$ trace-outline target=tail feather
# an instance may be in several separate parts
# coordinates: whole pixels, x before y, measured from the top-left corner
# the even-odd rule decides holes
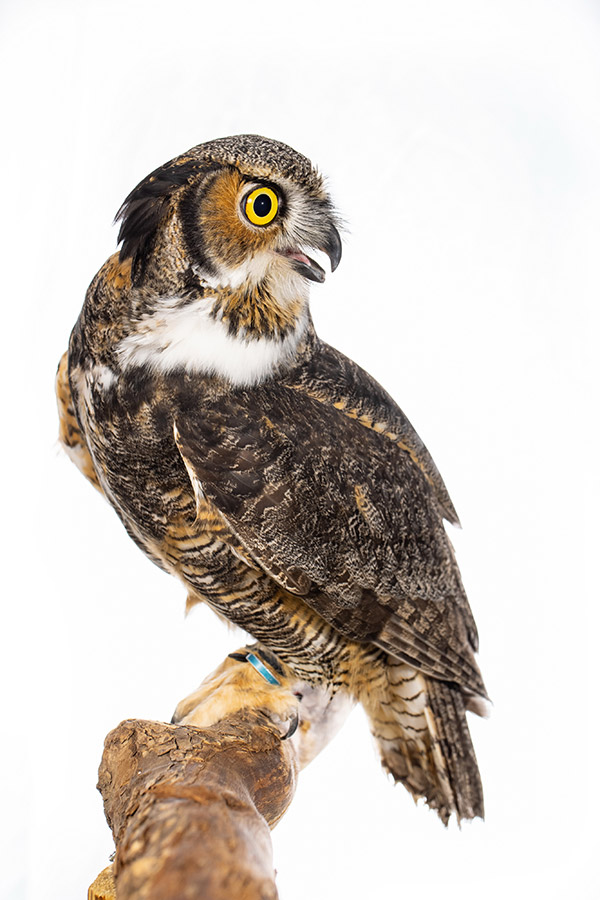
[[[454,798],[454,809],[458,819],[484,818],[484,805],[482,785],[477,762],[468,727],[465,711],[465,698],[460,688],[448,683],[428,680],[428,693],[430,706],[437,731],[437,737],[445,763]]]
[[[446,825],[453,812],[459,820],[483,816],[483,794],[476,760],[466,720],[463,693],[458,686],[430,678],[407,664],[390,659],[385,666],[385,677],[379,682],[378,689],[360,698],[367,711],[384,768],[399,782],[403,783],[415,799],[424,797],[429,806],[437,811]]]

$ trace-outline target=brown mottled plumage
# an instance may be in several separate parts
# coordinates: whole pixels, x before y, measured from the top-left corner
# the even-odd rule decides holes
[[[453,811],[459,819],[484,815],[481,787],[464,708],[480,709],[485,690],[475,659],[477,632],[442,520],[458,521],[447,491],[426,448],[392,398],[362,369],[317,337],[308,312],[308,280],[324,281],[324,270],[307,254],[316,248],[327,253],[334,269],[342,253],[334,213],[321,179],[307,159],[281,143],[246,134],[201,145],[155,171],[130,194],[121,208],[121,253],[110,258],[92,282],[70,342],[68,362],[61,360],[57,381],[63,441],[86,476],[100,486],[134,540],[154,562],[183,580],[192,601],[201,600],[260,640],[300,682],[351,695],[364,703],[385,767],[417,797],[423,796],[446,822]]]

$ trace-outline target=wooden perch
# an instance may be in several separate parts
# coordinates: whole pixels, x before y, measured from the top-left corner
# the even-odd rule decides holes
[[[244,900],[277,900],[269,830],[280,820],[294,796],[298,772],[320,752],[341,726],[352,706],[352,700],[340,692],[332,697],[327,691],[298,681],[294,673],[258,644],[231,653],[201,686],[177,705],[174,724],[127,719],[106,737],[98,784],[117,849],[114,865],[103,871],[89,889],[88,900]]]
[[[269,829],[282,817],[294,795],[298,769],[296,751],[290,741],[282,741],[279,733],[263,712],[246,708],[206,729],[138,720],[126,720],[107,736],[99,777],[99,788],[103,796],[106,815],[117,846],[115,862],[116,895],[118,899],[155,900],[222,900],[275,900],[276,896]]]

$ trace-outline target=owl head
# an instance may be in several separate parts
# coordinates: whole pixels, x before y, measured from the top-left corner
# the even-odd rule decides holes
[[[285,144],[256,135],[239,135],[204,143],[177,157],[150,174],[127,197],[117,214],[120,223],[121,261],[131,258],[133,282],[138,285],[169,270],[195,276],[214,288],[237,289],[245,285],[256,286],[269,279],[272,293],[294,294],[305,290],[306,280],[321,282],[325,279],[325,271],[309,254],[316,249],[328,254],[333,271],[341,259],[341,243],[332,204],[320,176],[308,159]]]
[[[183,371],[223,378],[234,385],[252,385],[274,376],[293,363],[311,329],[308,302],[309,282],[325,280],[325,271],[313,257],[316,250],[326,253],[334,270],[341,259],[341,244],[333,208],[322,179],[308,159],[280,142],[253,135],[239,135],[199,145],[153,172],[130,193],[119,211],[120,266],[128,270],[127,313],[119,316],[119,342],[114,351],[122,368],[143,366],[162,373]]]

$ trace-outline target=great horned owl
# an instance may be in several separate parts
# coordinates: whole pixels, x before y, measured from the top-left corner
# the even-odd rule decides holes
[[[202,601],[247,631],[305,682],[352,695],[364,705],[386,770],[447,820],[453,811],[460,820],[484,814],[480,778],[464,711],[480,711],[486,692],[475,658],[478,635],[442,519],[457,523],[456,513],[435,464],[406,417],[382,387],[356,364],[318,338],[310,318],[308,299],[310,281],[323,282],[326,273],[311,256],[316,248],[327,254],[335,270],[342,254],[333,205],[311,161],[284,144],[254,135],[241,135],[203,143],[157,169],[133,190],[119,210],[121,250],[107,261],[92,282],[57,375],[62,441],[86,476],[106,495],[132,538],[155,563],[184,582],[191,601]]]

